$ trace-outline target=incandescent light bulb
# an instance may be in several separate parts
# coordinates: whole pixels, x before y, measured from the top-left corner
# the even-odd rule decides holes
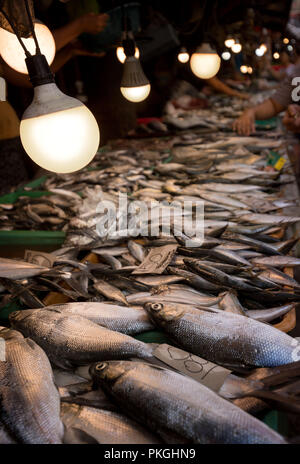
[[[8,31],[0,27],[0,53],[3,59],[10,67],[19,72],[26,74],[28,73],[25,61],[26,55],[15,34]],[[55,43],[52,33],[44,24],[37,20],[35,20],[34,28],[41,51],[41,52],[46,58],[49,65],[53,62],[56,50]],[[21,38],[25,46],[33,56],[35,53],[35,43],[33,37]]]
[[[219,70],[220,66],[221,60],[219,56],[216,51],[212,49],[209,43],[205,43],[197,48],[196,52],[192,54],[190,62],[191,69],[194,74],[198,77],[203,79],[207,79],[211,78],[217,74]]]

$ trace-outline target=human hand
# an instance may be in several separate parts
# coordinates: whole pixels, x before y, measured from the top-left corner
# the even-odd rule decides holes
[[[101,31],[105,29],[109,16],[106,14],[87,13],[79,18],[80,20],[81,25],[82,33],[97,34],[101,32]]]
[[[255,114],[253,110],[252,109],[248,109],[243,112],[243,113],[239,118],[234,121],[233,126],[233,130],[237,132],[239,135],[243,135],[248,136],[252,133],[255,132]]]
[[[285,114],[283,119],[283,123],[285,126],[287,130],[297,133],[300,133],[300,106],[293,104],[294,105],[289,105],[289,106]]]

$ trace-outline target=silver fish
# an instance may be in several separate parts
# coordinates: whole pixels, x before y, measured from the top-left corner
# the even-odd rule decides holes
[[[103,444],[157,444],[161,443],[160,439],[137,423],[120,413],[74,404],[62,403],[62,419],[66,429],[64,443],[71,443],[76,444],[78,439],[74,439],[70,433],[70,429],[74,429],[82,431],[86,434],[94,439],[96,443]],[[84,438],[81,442],[85,443]]]
[[[67,368],[76,365],[86,364],[98,360],[127,358],[134,357],[151,358],[153,347],[128,336],[108,329],[100,326],[82,316],[67,314],[58,309],[44,309],[18,311],[10,314],[10,321],[13,327],[21,331],[25,336],[29,336],[39,344],[45,351],[52,362],[59,367]]]
[[[50,270],[49,268],[42,266],[30,263],[26,261],[17,260],[2,258],[0,258],[0,277],[6,278],[14,280],[23,279],[39,275],[46,272]]]
[[[185,311],[170,305],[156,303],[144,305],[156,324],[161,328],[182,347],[186,350],[215,363],[238,368],[238,366],[265,367],[277,366],[295,361],[296,354],[300,349],[300,343],[288,335],[273,327],[241,315],[214,310],[210,312],[201,310],[197,313],[190,311],[188,305]]]
[[[149,319],[147,312],[141,307],[127,307],[99,302],[75,302],[73,303],[59,304],[47,306],[47,309],[59,310],[66,315],[70,314],[77,315],[84,317],[95,323],[114,331],[120,332],[128,335],[142,332],[153,329],[153,324]]]
[[[91,372],[93,376],[121,407],[125,411],[138,421],[147,425],[169,443],[244,443],[286,443],[283,438],[263,423],[244,412],[203,385],[192,379],[175,372],[145,363],[133,362],[109,362],[94,365]]]
[[[53,381],[53,373],[48,358],[42,349],[31,339],[23,337],[21,333],[10,329],[0,328],[0,337],[5,340],[6,361],[0,361],[0,395],[1,399],[0,420],[4,425],[8,433],[19,442],[29,444],[53,444],[62,442],[63,428],[60,418],[60,404],[59,395]]]

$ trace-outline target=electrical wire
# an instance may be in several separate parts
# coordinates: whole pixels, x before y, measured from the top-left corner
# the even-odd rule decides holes
[[[41,52],[37,38],[35,32],[34,25],[31,14],[29,4],[29,0],[24,0],[25,2],[25,6],[28,17],[31,30],[32,34],[36,47],[36,54],[41,54]]]
[[[0,10],[0,11],[3,15],[11,27],[19,42],[23,49],[25,53],[26,57],[28,57],[32,56],[28,49],[25,46],[19,34],[17,29],[13,23],[5,12],[1,7]]]

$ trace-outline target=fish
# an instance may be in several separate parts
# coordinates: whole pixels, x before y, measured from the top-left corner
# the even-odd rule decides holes
[[[300,259],[292,256],[269,256],[267,257],[257,257],[252,259],[251,261],[254,265],[262,267],[273,267],[277,268],[294,267],[299,265],[300,263]]]
[[[225,312],[229,312],[246,316],[248,314],[242,306],[239,301],[236,294],[232,291],[227,291],[229,292],[225,292],[222,298],[219,303],[219,307],[225,311]]]
[[[246,214],[239,217],[239,222],[242,222],[256,224],[269,224],[271,225],[292,224],[296,223],[300,221],[300,217],[286,216],[275,215],[267,214],[256,214],[252,213],[250,214]]]
[[[97,278],[94,282],[94,288],[100,293],[109,299],[115,300],[125,305],[129,305],[126,298],[120,290],[116,287],[107,282],[102,279]]]
[[[76,444],[81,443],[118,444],[125,444],[129,445],[138,444],[158,444],[162,443],[160,439],[152,433],[131,419],[121,413],[85,406],[81,406],[76,404],[62,403],[61,413],[62,419],[66,429],[64,437],[64,443]],[[84,431],[83,438],[79,433],[72,434],[72,431]],[[90,441],[91,437],[94,441]]]
[[[249,415],[205,386],[190,378],[173,371],[141,362],[114,361],[103,363],[98,363],[92,366],[91,373],[95,380],[128,415],[146,425],[168,443],[199,443],[204,444],[215,443],[244,443],[285,443],[284,438],[257,419]]]
[[[300,343],[288,335],[271,326],[245,316],[214,309],[212,311],[206,310],[192,311],[187,305],[186,310],[176,308],[172,304],[148,303],[145,307],[153,321],[171,338],[183,349],[210,361],[232,368],[269,367],[277,366],[293,362],[297,352],[300,348]]]
[[[9,435],[19,443],[28,444],[61,444],[63,437],[63,427],[60,417],[60,399],[56,386],[54,385],[52,368],[44,351],[31,338],[24,338],[20,332],[7,328],[1,327],[0,332],[0,338],[5,341],[6,361],[0,361],[0,421]]]
[[[42,266],[35,264],[30,263],[26,261],[20,260],[16,260],[5,258],[0,258],[0,278],[6,278],[14,280],[24,279],[36,276],[44,273],[50,270],[48,267]]]
[[[297,281],[287,274],[283,272],[282,272],[275,268],[269,267],[269,268],[265,270],[259,274],[259,278],[268,279],[266,280],[270,281],[278,286],[286,286],[291,287],[297,290],[300,290],[300,285]]]
[[[127,245],[128,247],[129,252],[133,255],[132,256],[140,262],[141,262],[145,259],[146,255],[144,248],[138,243],[132,240],[129,240]]]
[[[219,303],[220,298],[213,296],[203,294],[201,295],[184,289],[176,288],[170,286],[162,289],[159,293],[153,294],[149,292],[139,292],[128,296],[127,300],[129,304],[142,305],[148,302],[156,301],[159,302],[170,302],[188,304],[193,305],[197,304],[205,306],[212,306]]]
[[[153,330],[153,324],[150,320],[147,313],[142,307],[127,307],[104,303],[102,302],[72,302],[74,303],[59,304],[47,306],[47,309],[59,310],[66,315],[78,315],[86,318],[93,322],[109,329],[115,331],[129,335],[135,334],[151,330]]]
[[[153,346],[150,344],[146,344],[131,337],[98,325],[84,317],[72,314],[66,314],[60,309],[53,309],[41,308],[43,309],[17,311],[10,314],[9,318],[12,327],[22,332],[24,336],[32,338],[37,344],[43,348],[49,358],[57,367],[66,368],[72,368],[72,366],[86,364],[97,360],[112,359],[118,359],[134,357],[152,358]]]
[[[295,308],[296,306],[293,302],[292,304],[288,304],[278,307],[271,308],[265,309],[251,310],[247,310],[246,313],[247,316],[252,318],[261,322],[269,322],[282,316],[286,314]]]

